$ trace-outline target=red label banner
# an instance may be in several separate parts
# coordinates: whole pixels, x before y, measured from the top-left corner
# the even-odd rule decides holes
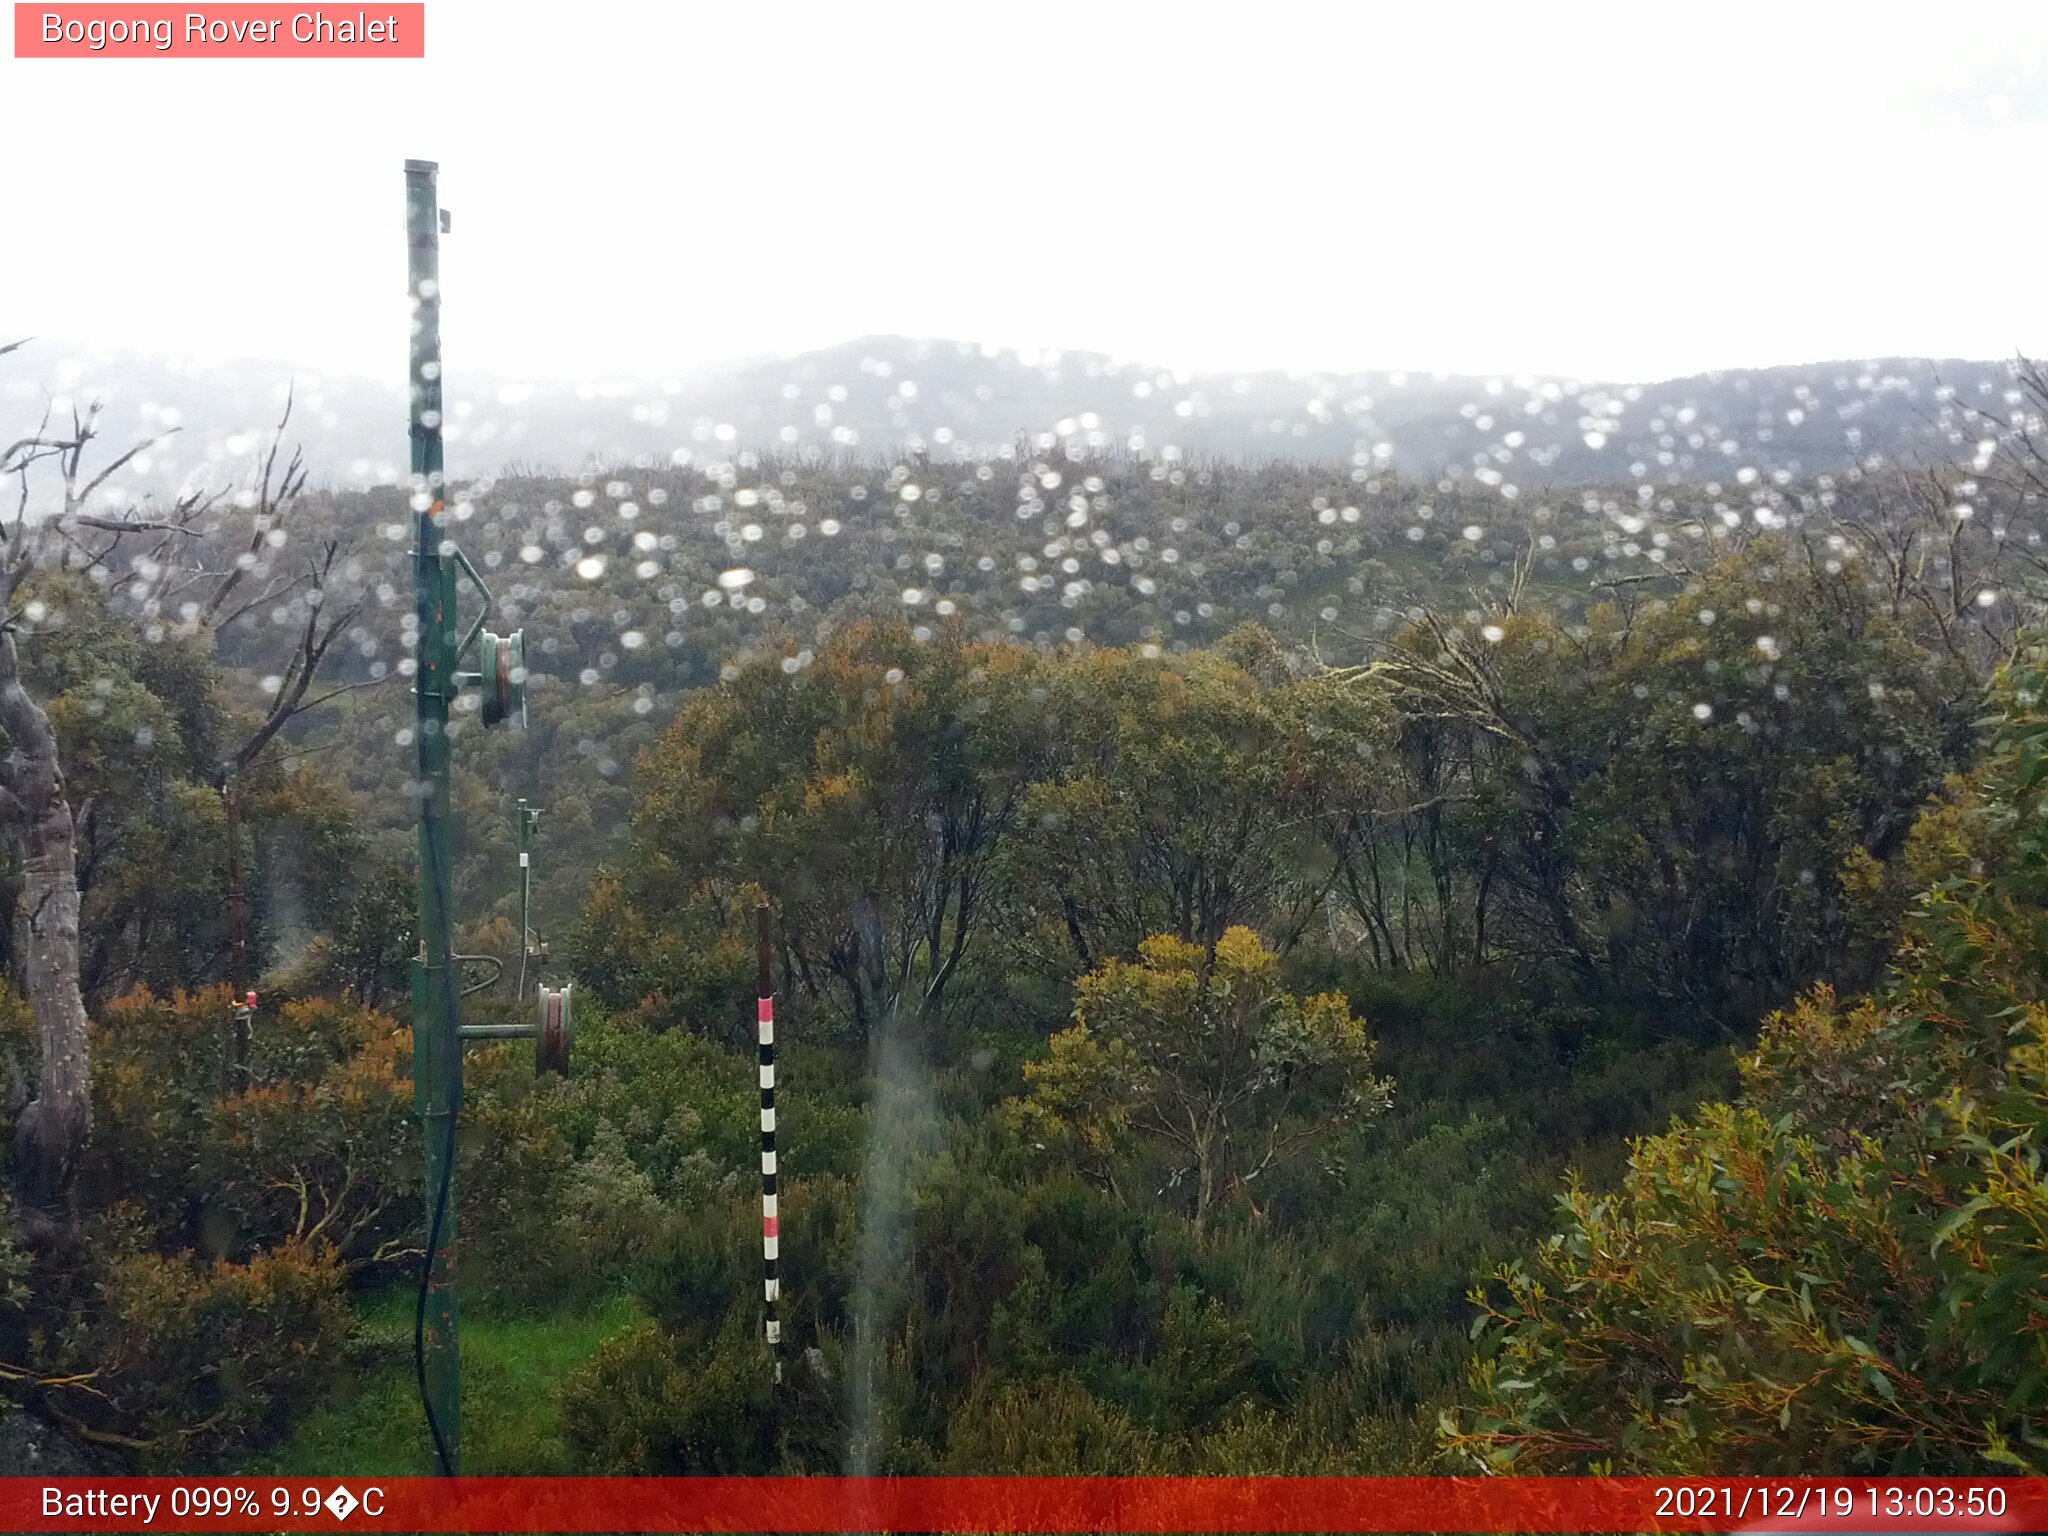
[[[11,1531],[767,1532],[1272,1533],[1460,1532],[2048,1532],[2048,1479],[1388,1478],[731,1478],[175,1479],[0,1479],[0,1529]]]
[[[425,56],[425,4],[419,2],[319,6],[260,3],[230,3],[193,5],[24,3],[14,4],[14,53],[17,58],[421,58]]]

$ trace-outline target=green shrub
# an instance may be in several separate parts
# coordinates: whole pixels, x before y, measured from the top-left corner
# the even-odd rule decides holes
[[[567,1079],[534,1075],[531,1047],[523,1042],[473,1054],[466,1094],[462,1221],[484,1285],[501,1303],[552,1304],[643,1284],[652,1267],[677,1250],[677,1224],[696,1222],[744,1183],[752,1186],[758,1159],[750,1065],[735,1053],[683,1032],[653,1033],[632,1018],[609,1018],[592,1010],[579,1020],[573,1072]]]
[[[651,1321],[607,1342],[563,1389],[563,1422],[577,1467],[584,1472],[618,1475],[678,1473],[756,1475],[776,1470],[777,1458],[772,1417],[776,1397],[758,1327],[749,1327],[742,1308],[731,1311],[707,1349],[684,1360],[672,1337]]]
[[[323,1042],[324,1011],[300,1003],[291,1009],[311,1015],[296,1058],[299,1069],[317,1075],[258,1086],[213,1102],[195,1167],[204,1204],[200,1240],[210,1251],[238,1253],[284,1241],[329,1245],[347,1266],[386,1265],[416,1246],[422,1206],[418,1126],[408,1072],[412,1051],[411,1032],[387,1029],[355,1045],[345,1037]]]
[[[1096,1396],[1072,1375],[1035,1380],[992,1380],[974,1393],[955,1414],[941,1468],[952,1475],[1143,1475],[1164,1463],[1166,1451],[1123,1410]]]
[[[1906,930],[1891,981],[1873,1001],[1844,1006],[1823,989],[1772,1020],[1744,1070],[1749,1103],[1711,1106],[1687,1124],[1637,1145],[1622,1190],[1607,1197],[1575,1183],[1562,1202],[1562,1230],[1474,1297],[1484,1309],[1468,1410],[1443,1422],[1451,1452],[1489,1468],[1752,1473],[2042,1471],[2042,1419],[2048,1412],[2048,1338],[2038,1326],[2048,1208],[2040,1171],[2048,1128],[2048,758],[2048,668],[2035,650],[2000,675],[1996,737],[1966,807],[1938,806],[1922,845],[1949,850]]]
[[[52,1316],[48,1294],[13,1306],[16,1328],[28,1321],[36,1383],[33,1401],[90,1440],[135,1452],[148,1465],[182,1470],[274,1441],[324,1388],[342,1361],[351,1318],[343,1293],[341,1270],[330,1248],[288,1242],[239,1264],[130,1249],[95,1254],[90,1288],[72,1282],[64,1315]]]

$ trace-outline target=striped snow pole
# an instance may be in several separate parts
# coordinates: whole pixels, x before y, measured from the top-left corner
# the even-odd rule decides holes
[[[757,952],[758,966],[757,1003],[761,1116],[761,1147],[764,1286],[764,1336],[777,1384],[781,1381],[778,1256],[779,1227],[775,1125],[774,1009],[771,970],[770,912],[765,902],[757,907]]]

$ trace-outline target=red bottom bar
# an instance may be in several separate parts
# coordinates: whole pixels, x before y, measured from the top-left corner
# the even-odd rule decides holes
[[[240,1531],[837,1533],[842,1532],[1194,1533],[1609,1532],[2048,1532],[2048,1478],[1865,1479],[1509,1478],[680,1478],[279,1479],[259,1478],[0,1479],[0,1529],[15,1531]]]

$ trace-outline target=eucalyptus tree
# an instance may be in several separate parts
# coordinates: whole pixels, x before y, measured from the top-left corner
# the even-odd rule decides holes
[[[178,565],[178,547],[193,536],[209,498],[183,496],[162,510],[130,505],[110,513],[95,510],[114,477],[160,439],[142,439],[93,468],[87,456],[100,435],[98,401],[81,411],[46,409],[41,422],[0,449],[0,477],[15,484],[13,515],[0,524],[0,724],[8,743],[0,764],[0,823],[18,855],[22,874],[23,986],[36,1021],[40,1055],[35,1093],[16,1121],[14,1146],[16,1191],[25,1208],[46,1211],[65,1202],[78,1157],[91,1132],[88,1019],[81,990],[77,826],[48,710],[25,683],[22,650],[49,635],[52,613],[34,591],[39,579],[58,571],[108,572],[116,553],[146,539],[148,549],[133,565],[152,586]],[[24,345],[18,341],[0,347],[3,356]]]
[[[674,967],[653,957],[676,952],[686,914],[702,909],[718,927],[764,890],[773,901],[786,971],[799,998],[830,999],[863,1037],[897,1020],[920,1035],[934,1029],[992,911],[997,856],[1014,829],[1048,750],[1039,660],[1027,647],[916,640],[909,628],[862,621],[835,634],[815,652],[761,656],[734,668],[727,683],[694,696],[640,765],[645,796],[636,820],[633,853],[616,882],[601,881],[596,897],[605,921],[586,927],[585,961],[605,970],[616,935],[645,933],[645,951],[625,969],[665,974]]]
[[[247,512],[246,538],[218,539],[221,558],[190,561],[177,583],[145,603],[152,615],[174,615],[195,627],[219,654],[233,644],[242,665],[233,678],[253,691],[256,707],[236,709],[239,728],[219,757],[218,784],[225,814],[225,880],[228,910],[228,980],[238,997],[253,979],[244,859],[245,781],[292,722],[338,696],[379,683],[382,677],[362,677],[317,688],[337,643],[363,611],[361,583],[346,597],[334,596],[349,569],[338,537],[317,539],[296,559],[290,548],[291,527],[308,479],[302,452],[296,448],[279,464],[294,405],[289,392],[280,419],[256,467],[253,485],[236,500]],[[282,647],[247,635],[266,615],[287,637]],[[246,1013],[239,1023],[234,1067],[239,1074],[247,1057]]]

